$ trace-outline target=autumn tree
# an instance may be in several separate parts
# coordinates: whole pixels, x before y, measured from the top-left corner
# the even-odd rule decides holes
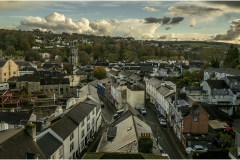
[[[106,77],[106,70],[102,67],[95,67],[95,69],[93,71],[93,76],[97,78],[98,79],[102,79]]]

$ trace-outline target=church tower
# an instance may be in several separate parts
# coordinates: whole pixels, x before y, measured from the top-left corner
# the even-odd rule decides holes
[[[78,48],[75,46],[70,46],[70,51],[69,60],[72,65],[73,65],[73,69],[76,69],[78,65]]]

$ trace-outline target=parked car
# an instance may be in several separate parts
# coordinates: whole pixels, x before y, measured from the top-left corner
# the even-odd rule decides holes
[[[158,119],[161,127],[166,127],[167,125],[165,118],[160,118]]]
[[[157,116],[158,120],[159,118],[163,118],[165,117],[161,114],[158,114]]]
[[[195,145],[192,147],[187,147],[185,151],[186,151],[187,154],[190,154],[191,152],[191,151],[199,153],[207,152],[208,150],[209,149],[205,146],[199,145]]]
[[[142,115],[146,115],[146,109],[145,108],[141,108],[140,111],[140,112]]]
[[[104,107],[104,104],[101,100],[101,107]]]

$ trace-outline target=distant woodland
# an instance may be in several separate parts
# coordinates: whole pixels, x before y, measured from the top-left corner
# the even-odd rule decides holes
[[[131,37],[127,38],[103,36],[103,37],[91,35],[67,34],[68,33],[56,34],[49,32],[19,31],[13,30],[0,30],[0,49],[4,55],[20,56],[24,56],[26,61],[44,61],[38,53],[47,52],[51,54],[52,61],[57,54],[62,58],[58,61],[67,61],[69,51],[68,47],[62,48],[57,48],[56,45],[64,45],[68,42],[69,46],[73,44],[79,47],[79,63],[86,64],[96,60],[107,60],[113,62],[120,61],[137,62],[151,59],[172,60],[198,60],[211,63],[216,61],[219,62],[224,61],[228,54],[230,44],[223,45],[219,43],[213,45],[199,42],[197,43],[179,43],[160,41],[140,41],[134,40]],[[34,50],[31,48],[36,45],[41,49]],[[40,39],[44,43],[37,43],[35,39]],[[45,46],[55,46],[50,49],[46,49]],[[238,65],[237,60],[235,66],[227,66],[234,68]],[[233,48],[237,48],[234,45]]]

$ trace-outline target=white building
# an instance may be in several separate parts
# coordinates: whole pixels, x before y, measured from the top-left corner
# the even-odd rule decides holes
[[[209,68],[205,70],[204,71],[204,80],[212,79],[216,79],[219,80],[225,77],[230,76],[240,76],[240,71],[238,69],[226,68]]]
[[[78,157],[78,156],[94,135],[94,133],[98,131],[99,125],[101,122],[101,111],[100,107],[95,104],[85,103],[86,102],[81,102],[74,107],[64,115],[56,122],[52,124],[50,128],[47,129],[38,135],[37,136],[37,142],[44,154],[50,159],[74,159]]]
[[[145,95],[145,91],[141,89],[137,86],[131,85],[133,86],[128,86],[127,89],[127,103],[132,107],[136,109],[144,108],[145,104],[145,98],[144,100]]]
[[[110,99],[115,106],[117,110],[121,109],[127,102],[127,86],[123,85],[119,85],[115,83],[111,85],[111,94]]]

